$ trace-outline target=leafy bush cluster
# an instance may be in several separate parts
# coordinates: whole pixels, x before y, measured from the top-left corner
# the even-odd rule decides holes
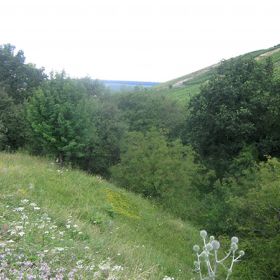
[[[24,146],[26,139],[26,120],[24,112],[24,103],[26,99],[32,95],[33,90],[39,86],[47,77],[44,73],[44,69],[37,69],[33,64],[25,64],[25,58],[22,51],[15,52],[15,47],[9,45],[0,46],[0,150],[14,150]]]

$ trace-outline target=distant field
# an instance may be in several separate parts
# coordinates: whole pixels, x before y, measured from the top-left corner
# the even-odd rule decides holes
[[[194,227],[163,212],[156,206],[140,197],[117,188],[99,177],[89,176],[82,172],[61,167],[47,160],[22,154],[10,154],[0,153],[0,200],[1,226],[4,233],[0,237],[0,255],[7,259],[13,269],[10,275],[17,275],[21,269],[28,273],[42,273],[48,268],[54,276],[59,273],[78,275],[83,275],[83,279],[93,279],[94,273],[116,275],[123,279],[148,279],[162,280],[165,275],[171,276],[177,279],[188,280],[194,277],[192,272],[194,256],[191,249],[198,237],[198,231]],[[1,253],[3,246],[10,249],[12,254],[6,255]]]

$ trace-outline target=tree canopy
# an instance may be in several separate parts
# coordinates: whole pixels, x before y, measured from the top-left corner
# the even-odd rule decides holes
[[[44,68],[37,69],[34,65],[25,63],[25,58],[24,54],[22,50],[15,52],[15,47],[9,44],[0,46],[0,84],[4,89],[9,96],[12,97],[15,103],[22,103],[27,98],[31,96],[33,90],[37,88],[47,76],[44,73]]]
[[[222,62],[215,76],[205,85],[201,88],[201,93],[191,99],[189,106],[189,114],[187,122],[187,133],[184,138],[184,142],[190,142],[204,160],[221,172],[230,160],[237,156],[244,146],[249,145],[254,145],[258,151],[258,159],[263,159],[265,155],[280,155],[280,101],[279,82],[274,79],[272,62],[268,60],[264,63],[259,63],[252,59],[233,59],[229,61]]]
[[[76,82],[68,78],[65,78],[63,74],[56,74],[48,81],[43,84],[35,93],[28,104],[27,111],[27,116],[31,129],[33,149],[44,151],[57,157],[60,162],[71,159],[75,161],[76,159],[85,156],[87,145],[92,142],[95,135],[95,127],[92,121],[92,116],[94,109],[94,103],[92,99],[88,99],[86,93],[85,89]]]

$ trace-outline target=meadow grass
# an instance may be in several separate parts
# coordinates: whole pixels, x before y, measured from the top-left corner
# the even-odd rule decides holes
[[[194,279],[192,246],[198,239],[197,230],[189,224],[174,218],[161,210],[150,202],[136,195],[118,188],[97,176],[91,176],[80,171],[61,167],[49,160],[20,153],[14,154],[0,153],[0,196],[1,222],[2,232],[0,236],[3,245],[0,250],[8,246],[8,239],[14,241],[12,250],[16,252],[21,251],[25,256],[25,262],[31,261],[33,267],[37,265],[49,265],[53,275],[61,273],[73,273],[83,279],[163,279],[165,275],[179,279]],[[23,223],[23,215],[29,216],[28,225],[24,233],[19,234]],[[43,221],[44,217],[48,217],[55,230]],[[15,260],[11,259],[8,266],[13,266],[15,270]],[[5,225],[8,228],[6,238],[4,232]],[[44,227],[40,228],[40,220]],[[15,210],[24,207],[22,211]]]

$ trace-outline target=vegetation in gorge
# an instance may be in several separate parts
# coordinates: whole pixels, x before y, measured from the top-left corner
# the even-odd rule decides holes
[[[85,222],[89,232],[93,229],[105,238],[101,243],[108,249],[111,225],[115,222],[130,221],[121,225],[122,242],[125,248],[129,247],[135,234],[139,240],[148,242],[138,256],[133,254],[126,258],[126,263],[132,257],[137,259],[138,266],[143,261],[149,279],[161,279],[166,275],[180,279],[191,279],[191,258],[184,244],[188,244],[194,237],[180,230],[186,226],[182,221],[158,218],[155,213],[158,206],[198,228],[205,228],[221,240],[229,236],[238,235],[242,241],[242,247],[246,253],[232,278],[239,279],[274,280],[280,277],[280,269],[278,261],[279,245],[280,166],[279,162],[280,146],[280,105],[279,46],[268,52],[256,52],[226,61],[187,77],[181,88],[159,86],[150,90],[112,94],[102,84],[89,78],[73,79],[62,73],[53,73],[48,78],[43,69],[25,63],[23,51],[15,52],[15,48],[9,45],[0,46],[0,150],[9,152],[19,149],[55,160],[60,164],[55,177],[46,171],[42,176],[37,169],[31,174],[20,164],[15,162],[7,169],[5,160],[12,161],[12,155],[2,153],[1,186],[5,194],[5,200],[9,194],[15,196],[14,207],[23,199],[32,200],[54,213],[58,210],[72,212],[81,223]],[[100,175],[120,186],[149,199],[154,206],[145,206],[144,200],[113,187],[104,181]],[[85,178],[74,170],[69,177],[65,175],[72,166],[98,176]],[[35,193],[27,189],[29,176],[38,181]],[[34,161],[40,165],[34,158],[14,155],[18,161]],[[172,95],[188,93],[186,104]],[[19,197],[22,184],[26,190],[32,197]],[[95,190],[98,179],[104,185],[101,189]],[[162,250],[164,254],[157,260],[155,256]],[[143,211],[148,218],[142,225]],[[113,227],[113,232],[119,237],[117,229]],[[46,203],[51,200],[56,202],[52,205]],[[175,247],[169,245],[176,239]],[[130,264],[123,267],[134,267]]]

